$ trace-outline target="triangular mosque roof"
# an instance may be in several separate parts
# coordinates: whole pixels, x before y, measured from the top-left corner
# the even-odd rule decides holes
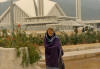
[[[20,8],[22,10],[30,17],[35,17],[36,16],[36,10],[35,10],[36,7],[35,7],[35,4],[36,4],[37,7],[37,2],[38,0],[13,0],[14,1],[14,4]],[[58,6],[56,2],[50,0],[45,0],[43,2],[45,2],[43,3],[44,8],[43,11],[45,12],[43,14],[44,16],[48,16],[48,15],[56,4],[57,6],[59,7],[58,9],[60,9],[62,11],[62,9],[59,7],[59,5]],[[8,9],[9,6],[10,6],[10,2],[8,0],[0,0],[0,16]],[[35,3],[34,3],[35,2]],[[63,12],[62,13],[63,13]]]
[[[36,16],[35,9],[35,5],[33,0],[20,0],[14,3],[18,6],[26,13],[31,17],[32,17]],[[53,10],[52,9],[55,5],[57,3],[49,0],[44,0],[44,16],[49,15],[47,14],[51,11],[49,10]],[[36,6],[37,4],[37,0],[35,0]]]
[[[35,9],[33,8],[35,8],[33,0],[21,0],[14,3],[19,7],[26,13],[31,17],[32,16],[36,16],[35,11]]]

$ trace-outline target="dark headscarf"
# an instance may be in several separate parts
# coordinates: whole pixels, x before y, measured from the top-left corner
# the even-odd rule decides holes
[[[53,42],[56,37],[55,31],[51,37],[50,35],[49,37],[48,32],[46,32],[45,37],[49,43]]]

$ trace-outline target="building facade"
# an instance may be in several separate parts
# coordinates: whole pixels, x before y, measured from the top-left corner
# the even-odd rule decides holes
[[[11,7],[10,6],[1,14],[0,19],[0,28],[4,27],[5,28],[11,28],[11,14],[13,14],[14,18],[13,17],[14,21],[14,25],[17,26],[15,25],[20,24],[22,25],[24,29],[33,30],[46,30],[46,28],[51,27],[52,27],[52,24],[55,29],[59,24],[59,28],[67,30],[68,27],[72,29],[73,26],[78,24],[78,26],[80,25],[76,22],[75,21],[76,18],[74,18],[66,16],[66,15],[62,9],[56,2],[49,0],[17,0],[19,1],[15,1],[13,4],[13,13],[10,12]],[[63,25],[64,27],[64,28],[62,27]]]

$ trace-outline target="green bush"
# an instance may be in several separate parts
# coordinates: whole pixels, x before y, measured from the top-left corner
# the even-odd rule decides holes
[[[41,58],[40,55],[39,51],[35,50],[35,47],[31,46],[32,47],[28,47],[29,53],[30,60],[29,58],[30,62],[30,64],[32,64],[36,62]],[[34,55],[35,55],[35,56],[34,57]]]
[[[26,48],[27,47],[28,48],[28,52],[25,51],[27,50],[23,50],[22,63],[22,65],[26,66],[24,65],[29,66],[27,65],[32,64],[40,60],[41,56],[40,57],[40,52],[38,46],[33,43],[40,44],[42,43],[42,40],[40,38],[34,37],[31,35],[27,35],[24,31],[18,30],[16,32],[12,33],[11,32],[9,36],[6,30],[5,32],[3,29],[3,36],[0,37],[0,45],[1,47],[10,48],[16,48],[17,54],[18,58],[19,57],[21,52],[20,49],[21,48]],[[26,56],[29,55],[29,57]]]
[[[61,45],[65,45],[66,43],[65,37],[60,35],[58,35],[59,39],[60,39]]]
[[[62,45],[65,45],[69,43],[69,36],[65,33],[63,31],[62,35],[56,35],[58,36],[60,40]]]
[[[97,32],[97,37],[96,37],[99,42],[100,42],[100,32]]]
[[[96,32],[87,32],[85,35],[85,42],[88,43],[96,43]]]
[[[83,38],[85,38],[85,34],[83,33],[84,34],[79,34],[77,37],[78,43],[81,44],[85,43],[85,39]]]
[[[96,33],[97,32],[90,32],[78,34],[73,34],[69,36],[65,33],[63,32],[59,35],[58,35],[61,41],[62,46],[63,45],[70,44],[77,44],[90,43],[96,43],[98,39],[99,43],[100,41],[100,32]]]
[[[70,43],[73,44],[78,44],[78,35],[76,34],[72,34],[70,37]]]

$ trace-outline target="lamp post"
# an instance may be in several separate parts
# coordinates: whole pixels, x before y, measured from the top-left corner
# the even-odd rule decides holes
[[[10,17],[11,29],[12,34],[14,31],[14,17],[13,4],[13,0],[10,0]]]

